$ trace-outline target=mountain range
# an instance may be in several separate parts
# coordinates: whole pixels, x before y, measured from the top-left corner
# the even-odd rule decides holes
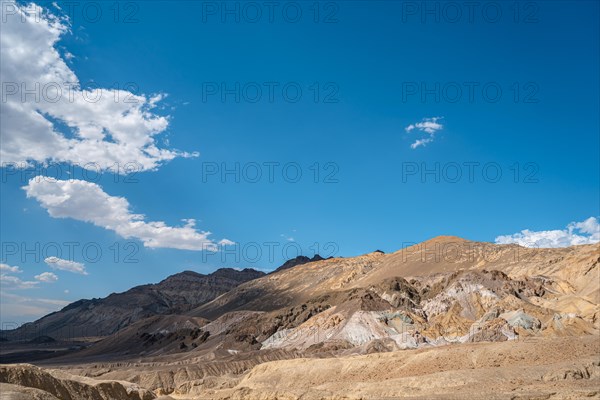
[[[59,311],[49,314],[38,320],[13,331],[6,331],[2,336],[9,339],[29,340],[44,336],[59,339],[65,339],[108,336],[137,321],[152,316],[174,314],[182,314],[197,306],[209,301],[243,283],[265,275],[265,273],[251,269],[237,270],[229,268],[224,268],[207,275],[200,274],[192,271],[185,271],[171,276],[156,284],[149,284],[137,286],[123,293],[114,293],[102,299],[83,299],[70,304]]]
[[[402,366],[393,366],[394,359],[414,364],[423,352],[439,348],[428,356],[436,371],[458,371],[471,361],[474,365],[491,356],[490,367],[505,368],[520,360],[518,351],[501,343],[520,343],[521,353],[528,354],[526,379],[536,396],[546,391],[536,383],[543,379],[566,379],[555,364],[577,354],[572,365],[586,381],[573,386],[568,383],[553,388],[555,394],[590,388],[600,376],[600,366],[589,360],[600,355],[600,347],[592,345],[600,332],[600,248],[597,244],[541,249],[470,241],[452,236],[441,236],[388,254],[378,251],[354,257],[340,258],[302,257],[289,261],[270,274],[249,270],[221,269],[207,276],[187,271],[153,285],[145,285],[102,299],[80,300],[31,324],[52,338],[65,339],[64,332],[74,332],[74,336],[98,336],[80,348],[39,361],[38,365],[96,379],[134,383],[156,395],[172,395],[181,398],[310,398],[342,398],[344,387],[352,384],[353,375],[344,375],[344,384],[336,387],[330,379],[317,388],[311,382],[322,382],[320,375],[372,368],[361,398],[381,398],[393,392],[413,390],[411,385],[430,386],[420,379],[395,381],[392,392],[383,390],[389,377],[374,367],[379,359],[400,375]],[[9,347],[18,338],[34,336],[25,331],[4,332]],[[442,349],[460,345],[475,355],[467,362],[460,351]],[[294,379],[276,371],[294,371],[294,365],[302,367]],[[423,398],[445,395],[434,387]],[[503,383],[497,390],[508,395],[513,389]],[[92,326],[100,335],[89,335],[82,325]],[[550,356],[544,346],[563,346]],[[445,354],[446,364],[437,363],[435,354]],[[422,376],[433,373],[418,363]],[[25,370],[18,374],[42,374],[38,370]],[[386,358],[373,356],[382,353],[395,354]],[[479,370],[481,380],[492,379]],[[13,377],[9,383],[19,385],[19,379]]]

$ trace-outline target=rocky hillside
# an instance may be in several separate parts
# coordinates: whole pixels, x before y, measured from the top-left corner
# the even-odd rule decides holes
[[[212,359],[221,353],[225,355],[259,353],[262,357],[272,351],[307,354],[357,354],[470,342],[515,340],[524,337],[597,335],[600,322],[598,291],[600,284],[600,250],[597,244],[558,249],[528,249],[517,246],[473,242],[451,237],[439,237],[391,254],[376,252],[356,257],[322,260],[296,265],[245,283],[171,320],[160,318],[145,319],[91,347],[71,356],[96,358],[111,354],[112,358],[139,356],[191,358],[206,356]]]
[[[117,381],[97,380],[72,375],[59,371],[49,371],[27,364],[20,364],[12,366],[0,366],[0,398],[5,399],[33,399],[46,400],[81,399],[112,400],[118,399],[137,400],[152,400],[158,398],[155,394],[128,382]]]
[[[156,315],[180,314],[211,300],[245,282],[261,277],[264,273],[251,269],[239,270],[224,268],[207,275],[186,271],[171,276],[156,284],[141,285],[122,293],[114,293],[105,298],[100,299],[80,300],[69,305],[30,324],[26,324],[16,330],[3,332],[3,336],[13,340],[29,340],[43,335],[58,339],[70,339],[80,337],[98,337],[110,335],[139,320]]]
[[[238,338],[246,343],[246,349],[280,349],[310,351],[338,350],[355,348],[363,352],[477,341],[503,341],[525,336],[573,336],[598,333],[599,323],[600,252],[598,244],[556,249],[528,249],[514,245],[496,245],[449,237],[439,237],[390,254],[376,252],[353,258],[338,258],[302,264],[246,283],[190,311],[187,315],[215,320],[206,329],[221,321],[231,321],[230,315],[236,315],[236,322],[229,324],[226,330],[228,338],[212,339],[225,341]]]

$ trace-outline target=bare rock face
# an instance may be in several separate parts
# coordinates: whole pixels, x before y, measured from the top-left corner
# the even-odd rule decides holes
[[[42,390],[11,384],[4,383],[0,383],[0,394],[2,394],[2,399],[13,400],[59,400],[54,396],[49,393]]]
[[[129,382],[109,381],[99,381],[88,378],[78,377],[62,372],[45,370],[28,364],[18,364],[10,366],[0,366],[0,380],[3,384],[16,385],[5,389],[13,391],[23,398],[27,395],[44,400],[58,399],[67,400],[89,399],[94,400],[152,400],[157,397],[151,392]],[[3,392],[3,399],[6,394]]]
[[[208,275],[187,271],[173,275],[158,283],[138,286],[123,293],[114,293],[103,299],[79,300],[54,313],[48,315],[30,324],[26,324],[16,330],[3,332],[3,336],[13,340],[28,340],[44,336],[60,339],[70,339],[78,337],[97,337],[108,336],[137,321],[154,315],[180,314],[209,301],[243,283],[263,276],[264,273],[251,269],[238,270],[230,269],[220,269]]]

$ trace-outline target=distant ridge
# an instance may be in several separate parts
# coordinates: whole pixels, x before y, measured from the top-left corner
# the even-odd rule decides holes
[[[156,284],[147,284],[134,287],[122,293],[113,293],[104,298],[82,299],[69,304],[59,311],[51,313],[32,323],[26,324],[15,330],[2,332],[2,336],[11,340],[30,340],[44,335],[57,339],[70,339],[78,337],[86,337],[107,336],[137,321],[151,316],[184,313],[213,299],[245,282],[264,276],[265,273],[252,269],[237,270],[232,268],[222,268],[206,275],[191,271],[184,271],[170,276]]]
[[[319,254],[314,254],[316,255],[311,258],[301,255],[294,258],[288,260],[274,271],[271,273],[274,273],[294,267],[298,265],[302,265],[310,262],[321,261],[327,259],[320,256]],[[329,257],[328,259],[333,257]]]

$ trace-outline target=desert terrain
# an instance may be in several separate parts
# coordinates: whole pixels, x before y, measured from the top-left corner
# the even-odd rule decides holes
[[[600,248],[597,244],[547,249],[475,242],[444,235],[389,254],[378,251],[356,257],[322,259],[318,257],[293,260],[269,275],[250,270],[219,270],[213,277],[187,272],[169,277],[159,284],[142,286],[102,299],[82,300],[16,330],[2,332],[0,378],[1,399],[467,399],[565,399],[600,398]]]

